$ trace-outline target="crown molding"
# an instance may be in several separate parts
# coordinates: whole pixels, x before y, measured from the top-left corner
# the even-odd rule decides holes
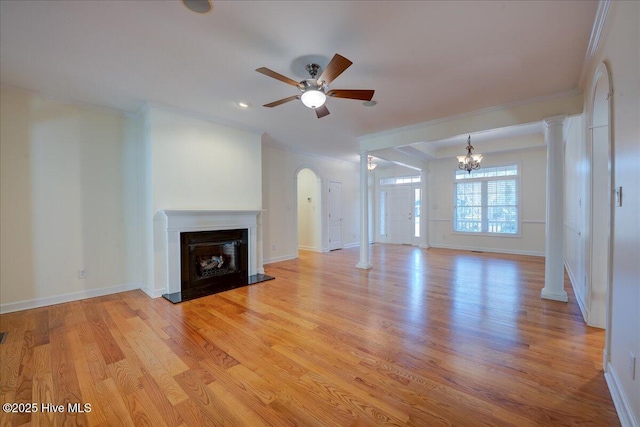
[[[582,92],[580,89],[571,89],[564,91],[558,92],[548,95],[541,96],[494,106],[450,116],[423,122],[370,134],[360,136],[356,139],[361,142],[369,138],[392,135],[401,132],[409,131],[431,126],[452,121],[498,111],[529,104],[534,104],[538,102],[559,98],[574,96]]]
[[[61,96],[12,85],[1,83],[0,88],[4,91],[20,92],[27,95],[40,98],[73,107],[80,108],[86,110],[110,115],[130,117],[134,117],[135,113],[107,106],[80,101],[67,98]]]
[[[586,51],[578,84],[578,89],[583,90],[586,84],[588,74],[590,69],[591,69],[597,53],[601,38],[603,29],[605,24],[611,2],[611,0],[599,0],[598,7],[592,28],[589,43]]]
[[[157,109],[195,119],[205,121],[243,131],[259,135],[263,134],[261,130],[248,126],[232,121],[223,119],[188,109],[170,106],[154,102],[145,101],[137,113],[146,113],[153,109]]]

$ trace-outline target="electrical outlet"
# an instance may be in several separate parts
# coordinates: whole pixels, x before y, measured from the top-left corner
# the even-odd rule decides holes
[[[635,371],[636,361],[636,357],[632,351],[630,351],[629,354],[629,372],[632,380],[635,380]]]
[[[78,279],[85,279],[87,277],[86,270],[78,270]]]
[[[273,244],[272,247],[272,251],[276,251],[277,248],[275,244]]]

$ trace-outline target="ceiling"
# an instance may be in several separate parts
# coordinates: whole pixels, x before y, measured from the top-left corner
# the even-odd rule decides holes
[[[136,112],[146,103],[179,109],[226,124],[268,134],[268,141],[299,150],[351,161],[358,159],[359,136],[577,89],[598,4],[594,1],[269,1],[213,1],[214,10],[207,14],[195,14],[178,1],[4,1],[0,2],[0,83],[27,89],[66,100]],[[296,100],[272,109],[261,105],[298,93],[296,88],[253,71],[263,66],[299,81],[305,78],[304,64],[311,55],[324,67],[336,52],[353,61],[353,65],[332,83],[331,89],[375,89],[375,107],[365,107],[361,101],[329,98],[327,104],[331,114],[321,119]],[[251,109],[239,108],[237,101],[251,102]],[[448,141],[431,141],[437,148]]]

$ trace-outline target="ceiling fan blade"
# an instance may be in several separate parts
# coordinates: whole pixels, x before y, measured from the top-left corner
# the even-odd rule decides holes
[[[323,81],[328,85],[351,65],[352,65],[352,61],[336,53],[322,73],[318,79],[318,82]]]
[[[262,67],[255,70],[256,71],[260,73],[278,80],[296,87],[299,85],[299,82],[293,80],[287,77],[276,72],[265,67]]]
[[[327,109],[326,104],[319,107],[315,108],[315,111],[318,119],[326,116],[330,114],[329,110]]]
[[[358,100],[369,101],[373,98],[374,90],[356,90],[334,89],[336,90],[331,90],[327,92],[327,96],[339,98],[355,99]]]
[[[269,108],[278,106],[285,103],[299,98],[299,95],[295,95],[286,98],[263,105],[265,107],[269,107]]]

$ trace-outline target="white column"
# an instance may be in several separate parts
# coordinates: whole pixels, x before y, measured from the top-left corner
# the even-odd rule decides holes
[[[546,214],[545,259],[545,285],[541,292],[541,298],[565,302],[569,301],[564,286],[564,246],[563,223],[564,201],[564,156],[563,127],[566,115],[544,118],[545,140],[547,148]]]
[[[430,207],[428,201],[428,168],[421,168],[421,186],[420,184],[421,191],[420,222],[420,242],[419,247],[425,249],[429,248],[428,240],[429,222],[429,209]]]
[[[364,269],[368,269],[373,268],[369,258],[369,227],[368,196],[368,153],[363,151],[360,155],[360,259],[356,266],[357,268]]]

